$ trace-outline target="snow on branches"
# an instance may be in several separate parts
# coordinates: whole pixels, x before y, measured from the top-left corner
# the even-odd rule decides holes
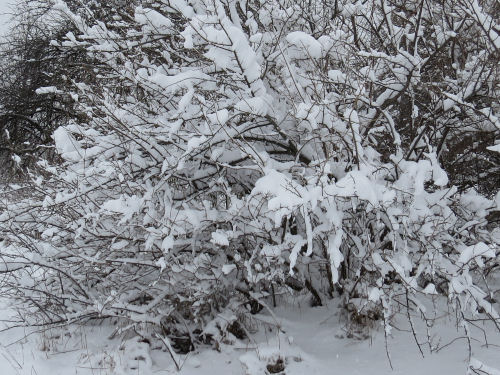
[[[62,0],[53,5],[80,30],[53,44],[63,49],[85,50],[99,79],[91,86],[74,79],[72,97],[77,99],[81,117],[56,130],[53,140],[63,162],[54,166],[40,160],[45,173],[28,197],[11,201],[0,217],[0,227],[3,234],[1,273],[8,273],[12,295],[28,305],[22,316],[30,324],[49,324],[115,316],[133,324],[148,323],[161,328],[180,317],[200,326],[236,301],[257,311],[278,293],[309,291],[320,305],[322,299],[340,295],[345,305],[378,306],[387,324],[402,303],[409,308],[422,308],[418,298],[436,294],[446,294],[462,314],[486,314],[498,324],[498,308],[481,276],[498,266],[498,244],[489,234],[487,215],[499,206],[470,189],[466,193],[453,185],[441,164],[450,137],[471,129],[498,131],[497,106],[490,98],[498,94],[498,70],[491,58],[498,55],[498,28],[476,1],[471,8],[466,0],[433,3],[434,11],[422,2],[278,1],[158,0],[122,9],[103,21],[88,8],[74,14]],[[467,35],[480,35],[473,48]],[[439,62],[446,52],[451,65]]]

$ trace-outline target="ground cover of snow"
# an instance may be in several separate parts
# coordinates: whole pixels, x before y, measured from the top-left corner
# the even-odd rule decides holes
[[[5,375],[81,375],[137,375],[170,374],[192,375],[213,374],[255,375],[268,373],[268,364],[273,371],[283,366],[285,375],[319,374],[374,375],[386,374],[425,375],[466,374],[469,363],[467,345],[462,328],[456,327],[453,317],[445,316],[447,307],[443,301],[432,307],[437,316],[442,316],[433,328],[433,332],[440,335],[431,336],[431,345],[443,348],[436,353],[429,353],[429,345],[422,345],[423,357],[415,343],[413,335],[406,331],[410,328],[401,317],[393,328],[386,347],[383,327],[374,327],[363,341],[346,337],[345,326],[333,301],[326,307],[309,307],[306,301],[294,305],[285,304],[273,310],[273,316],[269,314],[256,314],[254,324],[260,328],[247,340],[236,340],[219,346],[218,350],[208,347],[201,347],[186,356],[180,355],[176,356],[181,368],[178,373],[169,354],[161,348],[151,348],[149,344],[133,337],[108,339],[115,327],[108,323],[52,330],[28,335],[28,330],[18,328],[0,333],[0,374]],[[478,322],[478,326],[485,329],[488,334],[488,346],[480,329],[472,330],[472,364],[494,375],[498,374],[494,368],[500,368],[500,335],[489,327]],[[425,327],[415,321],[418,341],[423,342],[425,337]],[[1,318],[6,319],[11,312],[8,301],[2,301]],[[391,358],[392,370],[389,362],[387,352]]]

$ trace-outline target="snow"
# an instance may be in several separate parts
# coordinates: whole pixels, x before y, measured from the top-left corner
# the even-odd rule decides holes
[[[436,286],[432,283],[430,283],[424,288],[423,292],[427,294],[437,294],[436,290]]]
[[[217,124],[223,125],[228,121],[229,117],[229,113],[227,109],[223,109],[207,116],[212,123]]]
[[[157,72],[149,77],[147,71],[144,69],[138,71],[139,77],[144,78],[158,85],[169,92],[175,93],[177,91],[183,89],[190,89],[196,84],[206,80],[210,81],[210,77],[198,70],[191,70],[183,72],[173,75],[167,75],[160,72]]]
[[[223,232],[219,230],[215,231],[217,232],[212,232],[211,236],[212,236],[211,242],[218,245],[223,246],[227,246],[229,245],[229,241],[227,235]]]
[[[495,144],[497,145],[487,147],[488,150],[500,153],[500,142],[499,144]]]
[[[296,31],[288,34],[286,40],[291,44],[301,49],[303,48],[305,53],[309,56],[313,58],[320,58],[322,54],[322,46],[320,42],[310,35],[304,32],[300,31]]]
[[[38,88],[35,90],[36,94],[40,95],[54,93],[59,93],[58,89],[56,87],[52,86],[47,86],[49,87],[42,87]]]
[[[232,264],[227,264],[222,267],[222,272],[226,275],[227,275],[237,268],[236,265]]]
[[[333,81],[339,83],[345,83],[347,78],[345,74],[338,70],[331,70],[329,71],[328,72],[328,77]]]
[[[285,303],[273,310],[273,316],[263,312],[254,317],[263,325],[259,331],[251,334],[251,340],[234,339],[220,344],[218,351],[203,345],[187,355],[175,355],[181,369],[177,372],[170,356],[163,350],[151,346],[138,338],[125,339],[109,338],[115,327],[111,324],[90,324],[85,327],[53,329],[43,333],[35,333],[21,328],[0,332],[0,373],[7,375],[97,375],[145,375],[160,374],[199,375],[213,374],[228,375],[264,375],[268,367],[283,359],[285,374],[290,375],[326,375],[330,374],[375,375],[466,374],[468,366],[488,370],[491,375],[499,375],[500,361],[498,354],[499,336],[491,336],[486,346],[480,330],[488,327],[478,323],[478,329],[472,328],[472,357],[469,364],[466,345],[462,345],[463,333],[454,324],[452,318],[439,318],[432,329],[439,330],[439,337],[431,338],[435,351],[430,354],[428,345],[422,345],[423,357],[419,352],[412,335],[404,330],[410,328],[401,320],[386,342],[392,365],[392,370],[387,355],[383,327],[375,326],[364,340],[349,338],[349,331],[342,322],[334,300],[325,307],[310,308],[306,299],[301,299],[297,308]],[[441,300],[433,306],[437,317],[447,309],[445,301]],[[3,299],[1,303],[0,316],[5,319],[12,312],[6,307],[9,303]],[[417,336],[423,343],[425,336],[425,326],[416,324]],[[380,292],[375,290],[370,293],[374,299],[379,298]]]
[[[249,98],[241,100],[235,106],[236,109],[242,112],[246,112],[260,116],[266,116],[269,111],[269,107],[267,104],[265,97],[252,97],[254,98]]]
[[[328,252],[330,256],[330,260],[332,268],[332,282],[335,283],[339,280],[338,272],[341,263],[344,259],[343,255],[340,250],[340,245],[343,235],[343,231],[339,227],[334,236],[329,239],[329,243]]]
[[[65,128],[60,127],[54,131],[53,136],[54,141],[57,149],[61,156],[67,160],[76,161],[80,160],[83,152],[79,143]]]
[[[487,224],[491,211],[500,209],[500,192],[493,200],[450,184],[435,147],[439,136],[426,126],[430,113],[437,124],[460,117],[465,126],[499,127],[496,105],[481,109],[471,99],[488,85],[475,66],[485,66],[485,74],[494,74],[487,63],[493,53],[470,51],[463,64],[454,64],[453,79],[438,74],[428,103],[411,104],[412,135],[401,122],[401,98],[421,98],[421,67],[435,62],[421,58],[422,46],[434,47],[417,39],[432,34],[408,11],[407,29],[392,23],[396,10],[383,1],[342,4],[335,18],[315,13],[305,24],[300,9],[262,0],[258,12],[235,2],[184,0],[154,1],[113,20],[87,23],[57,0],[54,9],[64,11],[77,29],[52,44],[68,50],[86,47],[99,84],[71,83],[75,93],[54,82],[36,90],[37,95],[68,94],[76,100],[70,113],[83,114],[52,133],[59,164],[39,161],[47,170],[32,193],[10,202],[10,190],[0,213],[0,295],[16,294],[16,298],[1,301],[0,316],[7,324],[13,311],[29,312],[34,322],[52,318],[71,321],[87,314],[110,315],[114,318],[37,331],[33,328],[0,330],[0,374],[68,374],[137,375],[162,374],[343,374],[498,373],[500,336],[495,330],[498,287],[498,249],[500,230]],[[497,23],[481,9],[477,0],[472,0],[470,9],[459,11],[484,29],[477,34],[479,47],[498,48]],[[213,341],[194,339],[195,350],[187,354],[174,353],[170,328],[176,326],[211,334]],[[437,17],[436,39],[463,38],[462,31],[449,31]],[[387,47],[373,42],[374,30],[387,37]],[[234,322],[245,326],[245,335],[229,332]],[[25,292],[28,307],[17,305]],[[247,311],[256,303],[262,312]],[[357,21],[359,35],[350,35]],[[310,6],[326,6],[319,0]],[[402,310],[406,303],[415,310]]]
[[[252,90],[252,94],[255,96],[263,96],[266,92],[264,85],[260,78],[261,72],[261,67],[255,52],[249,44],[248,39],[242,30],[234,25],[226,18],[220,21],[232,44],[232,48],[245,77]]]
[[[172,27],[173,25],[171,20],[162,15],[158,12],[152,9],[144,9],[141,7],[136,8],[135,18],[136,22],[145,25],[149,25],[153,27],[155,31],[159,30],[168,29]]]
[[[368,295],[368,300],[374,302],[378,302],[383,295],[384,295],[383,291],[376,287],[371,289]]]
[[[469,246],[462,250],[459,258],[459,262],[463,264],[468,264],[473,258],[480,267],[484,265],[481,257],[490,258],[495,258],[495,250],[491,247],[482,242]]]
[[[161,247],[164,253],[166,253],[173,248],[174,244],[174,240],[173,236],[169,235],[170,236],[167,236],[163,239]]]
[[[176,10],[180,12],[183,16],[187,18],[191,18],[194,14],[193,9],[191,6],[189,6],[187,1],[183,0],[169,0],[169,5],[171,8]]]

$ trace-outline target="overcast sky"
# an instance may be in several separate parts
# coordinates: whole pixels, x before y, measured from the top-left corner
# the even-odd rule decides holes
[[[16,0],[0,0],[0,35],[4,33],[7,30],[10,17],[9,13],[11,12],[10,5]]]

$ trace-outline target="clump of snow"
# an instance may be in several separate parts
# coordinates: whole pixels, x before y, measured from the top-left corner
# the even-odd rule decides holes
[[[269,111],[269,107],[267,103],[267,98],[263,97],[255,97],[251,98],[247,98],[240,101],[234,107],[239,111],[254,114],[259,116],[263,116],[267,115]]]
[[[57,150],[63,158],[72,161],[78,161],[83,157],[83,152],[80,143],[63,127],[59,127],[53,132],[53,137],[55,144]]]
[[[208,115],[209,120],[213,123],[217,123],[221,125],[223,125],[228,121],[229,117],[229,112],[227,109],[223,109],[211,114]]]
[[[459,261],[460,263],[465,264],[469,263],[473,258],[477,264],[481,267],[485,266],[481,258],[495,258],[496,254],[494,248],[482,242],[480,242],[474,245],[470,246],[463,249],[460,254]]]
[[[322,54],[322,47],[321,43],[317,41],[314,37],[304,32],[300,31],[296,31],[288,34],[286,40],[291,44],[295,46],[300,49],[303,49],[307,56],[314,58],[320,58]]]
[[[61,93],[60,89],[59,91],[55,86],[48,86],[46,87],[42,87],[38,88],[35,90],[36,94],[41,95],[53,93]]]
[[[228,246],[229,244],[229,240],[227,235],[223,232],[219,230],[215,231],[217,232],[212,232],[211,237],[212,235],[211,242],[213,243],[222,246]]]
[[[138,7],[135,12],[135,20],[139,23],[145,25],[149,25],[153,27],[156,31],[160,31],[171,28],[173,25],[172,21],[168,18],[164,16],[157,11],[156,10]]]
[[[493,146],[488,146],[487,149],[494,152],[499,152],[500,154],[500,143],[497,144]]]

